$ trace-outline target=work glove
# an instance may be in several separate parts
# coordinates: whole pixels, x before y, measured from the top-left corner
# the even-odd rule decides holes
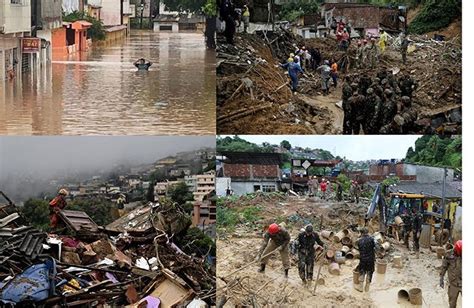
[[[439,286],[442,288],[444,288],[444,279],[442,276],[440,279]]]

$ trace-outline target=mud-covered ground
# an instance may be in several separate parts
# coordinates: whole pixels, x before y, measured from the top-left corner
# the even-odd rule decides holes
[[[357,69],[354,64],[356,45],[351,46],[347,54],[337,50],[335,38],[304,39],[286,33],[278,34],[267,34],[268,40],[256,34],[237,34],[235,46],[227,45],[223,40],[219,40],[217,60],[217,110],[218,134],[342,134],[341,82],[345,74],[365,74],[374,77],[380,68],[393,69],[398,75],[409,74],[419,85],[414,93],[413,104],[418,122],[414,133],[424,133],[427,129],[432,133],[446,133],[460,131],[461,83],[461,37],[454,37],[448,41],[440,42],[431,40],[432,36],[411,36],[412,46],[407,57],[407,64],[403,65],[400,52],[394,39],[380,59],[376,69]],[[333,59],[339,62],[350,63],[346,71],[341,71],[339,84],[329,96],[322,96],[319,76],[315,71],[307,70],[306,75],[300,78],[299,93],[295,95],[291,93],[287,73],[277,64],[285,62],[289,54],[294,51],[297,45],[317,48],[321,51],[322,59]]]
[[[423,307],[449,307],[446,290],[439,287],[439,270],[442,260],[437,258],[436,253],[422,248],[419,258],[400,243],[396,243],[394,239],[389,239],[392,247],[385,259],[391,260],[394,255],[402,256],[403,267],[399,269],[389,263],[385,274],[375,274],[369,292],[359,292],[354,289],[352,272],[358,263],[358,259],[348,260],[341,267],[340,275],[331,275],[328,270],[328,262],[323,258],[314,266],[314,278],[316,278],[318,267],[322,264],[320,278],[324,279],[324,284],[318,285],[314,294],[314,283],[304,287],[298,275],[297,258],[292,256],[289,277],[284,279],[282,263],[277,252],[272,256],[264,274],[256,272],[259,267],[258,262],[249,266],[247,265],[256,260],[264,227],[276,219],[284,222],[293,239],[297,236],[299,230],[303,225],[311,222],[319,231],[322,217],[322,229],[337,231],[359,221],[362,217],[365,207],[364,203],[359,205],[343,202],[325,201],[318,198],[292,197],[283,197],[271,199],[257,196],[258,200],[239,200],[226,205],[242,207],[258,205],[264,209],[260,212],[260,220],[254,223],[241,223],[231,230],[221,229],[218,234],[217,251],[218,264],[217,269],[218,303],[221,298],[228,298],[225,307],[243,306],[268,307],[417,307],[404,300],[398,300],[398,292],[403,289],[421,288],[423,297]],[[339,249],[342,244],[323,239],[331,248]],[[377,223],[371,223],[369,229],[372,232],[377,230]],[[461,297],[458,302],[458,307],[461,307]],[[241,271],[235,271],[243,267]]]

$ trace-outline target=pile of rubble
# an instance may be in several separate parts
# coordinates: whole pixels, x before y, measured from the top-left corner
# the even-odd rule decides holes
[[[279,63],[284,63],[290,51],[296,49],[297,38],[291,34],[284,32],[279,34],[268,32],[266,34],[254,35],[243,35],[236,37],[236,45],[229,45],[219,40],[217,59],[217,101],[218,127],[219,133],[237,133],[282,134],[286,133],[297,134],[312,134],[321,133],[317,128],[326,126],[331,122],[330,114],[326,108],[309,104],[296,95],[292,94],[289,85],[289,80],[284,69],[279,67]],[[300,85],[299,92],[304,94],[313,95],[319,91],[320,87],[319,77],[309,72],[305,77],[300,78]]]
[[[175,240],[185,234],[191,223],[189,216],[173,204],[150,204],[138,208],[105,227],[98,227],[86,213],[79,211],[60,211],[63,230],[57,234],[43,232],[28,225],[12,205],[1,206],[0,213],[0,298],[4,304],[37,305],[53,306],[57,305],[98,307],[111,306],[146,307],[205,307],[215,304],[215,259],[209,255],[187,254],[177,245]]]
[[[298,92],[303,95],[293,95],[288,84],[289,81],[285,71],[279,67],[298,46],[304,46],[308,49],[319,49],[322,59],[335,60],[339,65],[341,79],[346,73],[364,74],[370,77],[375,77],[380,68],[390,69],[400,75],[408,74],[420,85],[414,92],[413,103],[418,133],[429,133],[448,134],[461,133],[461,87],[462,59],[460,38],[455,38],[448,41],[439,41],[421,36],[410,36],[411,44],[408,51],[408,65],[403,65],[396,39],[392,40],[385,53],[380,56],[377,68],[355,68],[356,45],[355,41],[346,52],[338,50],[336,41],[333,37],[309,39],[305,40],[286,31],[281,30],[274,32],[270,31],[253,34],[239,34],[235,39],[235,45],[229,45],[219,39],[217,59],[217,109],[218,133],[292,134],[341,133],[334,125],[334,121],[340,121],[342,126],[342,110],[329,108],[327,103],[334,105],[340,101],[340,95],[327,102],[326,97],[318,96],[324,102],[313,102],[310,98],[320,94],[320,77],[316,72],[309,70],[300,78]]]

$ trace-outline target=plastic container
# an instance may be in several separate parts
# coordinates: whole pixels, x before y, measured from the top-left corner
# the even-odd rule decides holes
[[[388,262],[386,260],[382,259],[378,259],[377,261],[376,259],[376,269],[377,273],[381,274],[385,274],[386,272]]]

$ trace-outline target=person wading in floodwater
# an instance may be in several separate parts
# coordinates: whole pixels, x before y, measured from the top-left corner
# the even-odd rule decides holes
[[[138,68],[139,71],[148,71],[149,67],[153,64],[152,63],[148,61],[148,62],[143,58],[141,58],[134,62],[134,66]]]

